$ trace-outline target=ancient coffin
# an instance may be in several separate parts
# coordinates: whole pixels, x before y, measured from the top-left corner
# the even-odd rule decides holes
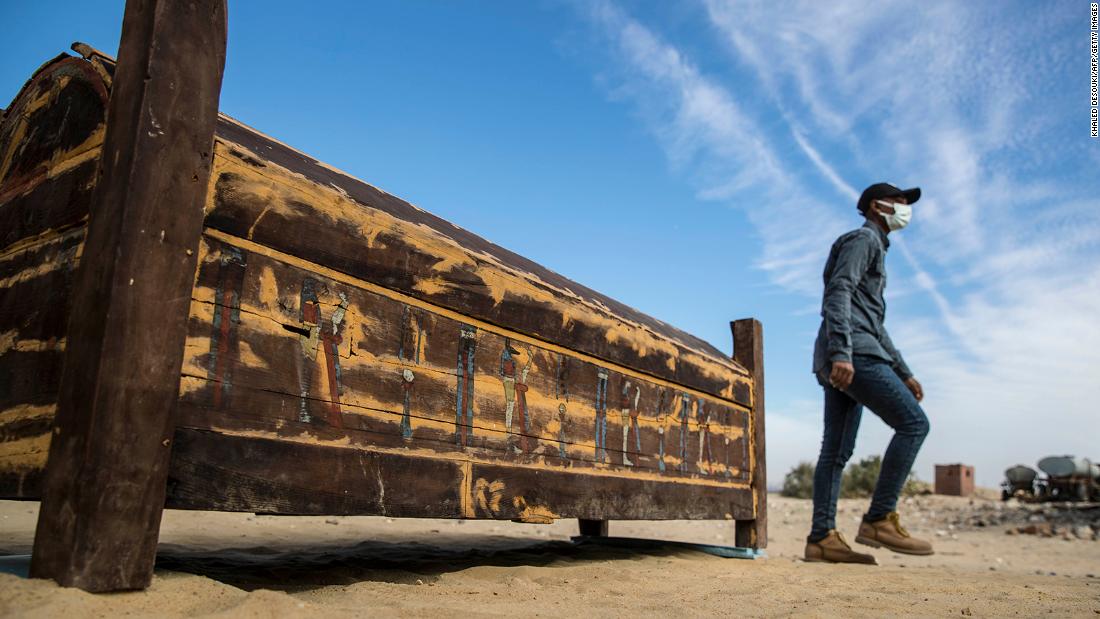
[[[515,519],[542,523],[556,518],[609,519],[722,518],[751,521],[763,515],[761,367],[751,370],[700,339],[595,292],[222,115],[217,128],[180,382],[167,495],[168,507],[294,514],[384,514],[394,516]],[[70,293],[89,217],[114,62],[87,49],[83,58],[63,55],[41,67],[7,108],[0,129],[0,497],[33,499],[39,495],[65,352],[68,320],[82,310],[71,306]],[[118,368],[120,380],[142,368]],[[146,346],[159,346],[157,333],[149,333]]]

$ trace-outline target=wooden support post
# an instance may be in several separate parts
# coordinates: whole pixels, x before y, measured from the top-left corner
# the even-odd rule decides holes
[[[754,496],[755,520],[747,521],[737,521],[735,525],[735,543],[739,546],[759,549],[767,546],[767,487],[765,445],[765,402],[762,324],[751,317],[730,322],[734,342],[733,359],[750,372],[753,379],[752,410],[750,444],[752,471],[751,484]]]
[[[604,537],[608,537],[608,520],[579,519],[579,532],[581,536]]]
[[[144,588],[151,582],[166,482],[188,313],[210,170],[227,36],[225,0],[128,0],[126,8],[88,232],[75,281],[65,360],[33,551],[31,575],[96,592]]]

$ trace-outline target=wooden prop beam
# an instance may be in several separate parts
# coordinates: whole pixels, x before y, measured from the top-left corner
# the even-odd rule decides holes
[[[163,505],[189,307],[210,171],[226,45],[227,20],[225,0],[129,0],[126,5],[117,65],[109,106],[107,127],[86,241],[76,277],[66,354],[30,574],[91,591],[138,589],[150,584]]]
[[[608,520],[579,519],[579,534],[583,536],[602,537],[608,537],[609,533]]]
[[[759,549],[767,546],[767,489],[765,447],[765,402],[763,344],[762,325],[758,320],[747,318],[730,322],[734,343],[733,358],[750,372],[753,378],[752,409],[750,433],[750,450],[752,466],[751,486],[753,490],[756,518],[750,521],[738,520],[735,525],[735,543],[739,546]]]

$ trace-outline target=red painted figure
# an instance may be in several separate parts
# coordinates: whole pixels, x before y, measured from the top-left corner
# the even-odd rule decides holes
[[[214,381],[213,404],[216,409],[221,408],[232,384],[233,370],[238,358],[238,329],[240,321],[240,293],[245,271],[245,257],[239,250],[229,249],[220,257],[213,318],[213,332],[211,337],[210,352],[211,377]]]
[[[299,389],[300,401],[299,420],[307,422],[312,420],[309,410],[313,380],[318,346],[323,350],[328,392],[328,397],[326,401],[326,420],[328,424],[337,427],[342,427],[339,392],[340,384],[339,346],[342,342],[343,323],[348,303],[346,295],[339,292],[340,301],[329,324],[324,324],[316,291],[317,281],[307,277],[303,282],[300,305],[300,322],[308,328],[308,335],[302,334],[299,338],[305,358],[299,368]]]

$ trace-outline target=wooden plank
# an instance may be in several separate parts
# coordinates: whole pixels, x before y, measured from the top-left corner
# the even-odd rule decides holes
[[[722,488],[709,484],[690,484],[673,481],[626,479],[613,476],[480,463],[404,453],[383,452],[344,445],[315,445],[253,436],[180,428],[176,434],[168,485],[167,507],[292,514],[386,515],[398,517],[486,518],[542,522],[571,517],[591,518],[595,513],[623,519],[740,518],[752,515],[752,496],[747,488]]]
[[[753,496],[751,490],[672,480],[638,479],[555,470],[513,467],[502,464],[472,464],[470,477],[472,485],[474,514],[480,518],[512,519],[530,522],[547,521],[562,518],[575,518],[591,520],[642,519],[666,520],[673,519],[725,519],[751,518],[753,514]]]
[[[26,249],[0,256],[0,411],[21,404],[55,404],[60,379],[74,270],[83,233],[79,229]]]
[[[31,187],[24,193],[12,196],[0,205],[0,250],[5,252],[33,243],[51,235],[79,226],[85,226],[89,215],[98,159],[92,158],[79,164],[67,171]]]
[[[748,318],[731,322],[731,330],[733,335],[735,359],[752,373],[753,383],[750,444],[753,498],[755,518],[748,520],[738,520],[735,525],[735,539],[738,546],[761,549],[767,546],[767,482],[766,469],[765,424],[764,360],[762,326],[758,320]]]
[[[209,0],[186,3],[134,0],[127,3],[120,44],[120,62],[114,77],[99,179],[94,190],[88,234],[75,287],[55,428],[43,485],[43,496],[30,574],[92,591],[144,588],[150,582],[164,496],[187,315],[211,160],[213,135],[225,55],[226,17],[224,0]]]
[[[279,514],[370,515],[449,518],[461,517],[464,468],[461,462],[374,452],[354,448],[321,446],[179,428],[175,436],[168,482],[167,507],[229,511],[244,511]]]

